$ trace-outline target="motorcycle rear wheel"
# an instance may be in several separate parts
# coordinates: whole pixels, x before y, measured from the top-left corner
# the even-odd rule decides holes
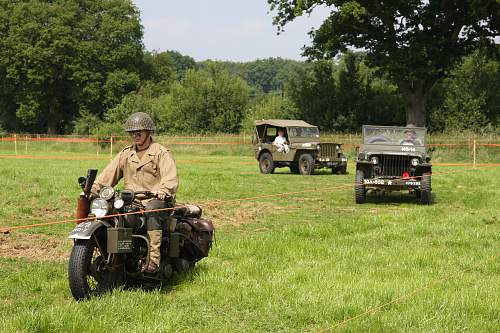
[[[70,256],[68,271],[69,284],[72,295],[78,301],[90,298],[92,296],[100,295],[113,289],[115,283],[113,275],[104,267],[104,256],[100,251],[97,245],[95,233],[89,240],[80,239],[76,240]]]

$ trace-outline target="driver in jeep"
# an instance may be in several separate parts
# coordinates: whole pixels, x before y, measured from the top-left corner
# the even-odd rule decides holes
[[[173,207],[175,203],[175,196],[178,186],[178,176],[175,162],[169,150],[160,144],[154,141],[151,135],[155,128],[154,122],[147,113],[138,112],[131,115],[127,120],[123,128],[129,134],[134,143],[126,147],[118,154],[102,172],[96,180],[92,188],[92,194],[96,197],[103,186],[114,186],[124,177],[124,188],[136,191],[151,191],[155,197],[143,201],[147,210],[152,210]],[[169,213],[164,212],[153,212],[145,214],[150,245],[150,260],[145,272],[152,273],[157,271],[160,261],[160,250],[162,234],[162,222]]]
[[[288,153],[290,149],[284,133],[284,130],[282,129],[278,129],[278,134],[273,142],[273,144],[277,149],[278,152]]]
[[[417,138],[416,132],[414,129],[410,128],[409,128],[404,131],[405,137],[400,141],[400,145],[422,145],[421,141]],[[411,124],[410,126],[407,127],[411,127]]]

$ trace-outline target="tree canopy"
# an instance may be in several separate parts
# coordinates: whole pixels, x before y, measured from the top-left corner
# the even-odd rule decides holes
[[[175,51],[146,51],[142,42],[142,29],[138,10],[130,0],[0,0],[0,131],[17,132],[100,134],[105,135],[122,133],[122,124],[131,113],[139,111],[147,112],[155,119],[159,133],[183,133],[234,132],[252,128],[253,119],[278,117],[304,119],[328,131],[357,132],[363,124],[400,125],[405,121],[405,98],[407,121],[420,126],[427,109],[427,126],[436,131],[469,129],[478,132],[499,130],[500,46],[492,47],[491,36],[498,33],[498,2],[482,0],[461,2],[453,1],[353,1],[313,0],[291,1],[268,0],[276,14],[275,23],[282,29],[287,22],[322,5],[331,8],[330,17],[316,30],[312,31],[313,44],[304,49],[311,61],[297,61],[279,58],[260,59],[248,62],[210,61],[197,62],[191,57]]]
[[[426,102],[431,89],[460,58],[480,46],[486,47],[494,45],[494,37],[500,35],[500,2],[496,0],[441,1],[433,0],[391,0],[387,1],[357,0],[268,0],[271,10],[275,11],[274,22],[280,31],[289,22],[300,16],[311,12],[318,6],[328,6],[331,10],[330,15],[319,28],[310,32],[313,41],[311,46],[305,48],[305,54],[312,58],[320,59],[324,58],[331,59],[350,48],[363,49],[371,66],[383,69],[398,87],[407,104],[406,111],[407,124],[425,125],[426,115]]]
[[[243,62],[232,62],[226,61],[218,63],[231,73],[239,76],[249,83],[257,93],[262,92],[266,93],[279,91],[283,91],[288,80],[296,75],[302,70],[311,67],[308,63],[286,59],[278,58],[267,58],[241,63]],[[214,63],[211,61],[207,61],[199,63],[203,67],[207,64]]]
[[[21,128],[52,133],[65,131],[77,114],[88,112],[92,114],[102,115],[106,109],[120,102],[122,96],[138,87],[140,80],[139,69],[143,60],[142,28],[137,8],[129,0],[58,0],[50,1],[36,0],[32,1],[21,0],[19,1],[0,1],[0,90],[0,109],[4,127],[15,130]]]

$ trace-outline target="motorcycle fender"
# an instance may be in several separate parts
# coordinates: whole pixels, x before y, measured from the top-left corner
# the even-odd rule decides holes
[[[193,228],[198,232],[203,231],[212,232],[214,231],[214,227],[212,221],[207,219],[199,218],[187,218],[183,221],[185,221]]]
[[[108,227],[112,226],[108,222],[99,220],[95,220],[93,221],[89,221],[83,222],[77,225],[70,233],[68,237],[68,238],[73,239],[90,239],[90,238],[95,231],[99,228],[103,226]]]

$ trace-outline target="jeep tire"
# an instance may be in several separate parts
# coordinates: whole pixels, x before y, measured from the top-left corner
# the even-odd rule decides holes
[[[300,173],[299,166],[297,164],[293,164],[289,166],[291,173],[295,174],[299,174]]]
[[[299,156],[298,164],[299,170],[302,175],[311,175],[314,171],[315,167],[315,163],[314,159],[310,154],[306,153],[303,154]]]
[[[338,167],[332,168],[332,173],[335,174],[346,174],[347,172],[347,166],[345,165],[343,165]]]
[[[361,204],[365,202],[366,198],[366,194],[365,187],[363,183],[364,179],[364,172],[361,170],[356,170],[355,183],[355,200],[356,204]]]
[[[269,174],[274,173],[275,165],[271,154],[267,152],[263,152],[259,158],[259,168],[261,173],[265,174]]]
[[[422,176],[421,181],[420,198],[420,203],[424,205],[430,205],[432,202],[431,181],[431,174],[429,173],[424,173]]]

